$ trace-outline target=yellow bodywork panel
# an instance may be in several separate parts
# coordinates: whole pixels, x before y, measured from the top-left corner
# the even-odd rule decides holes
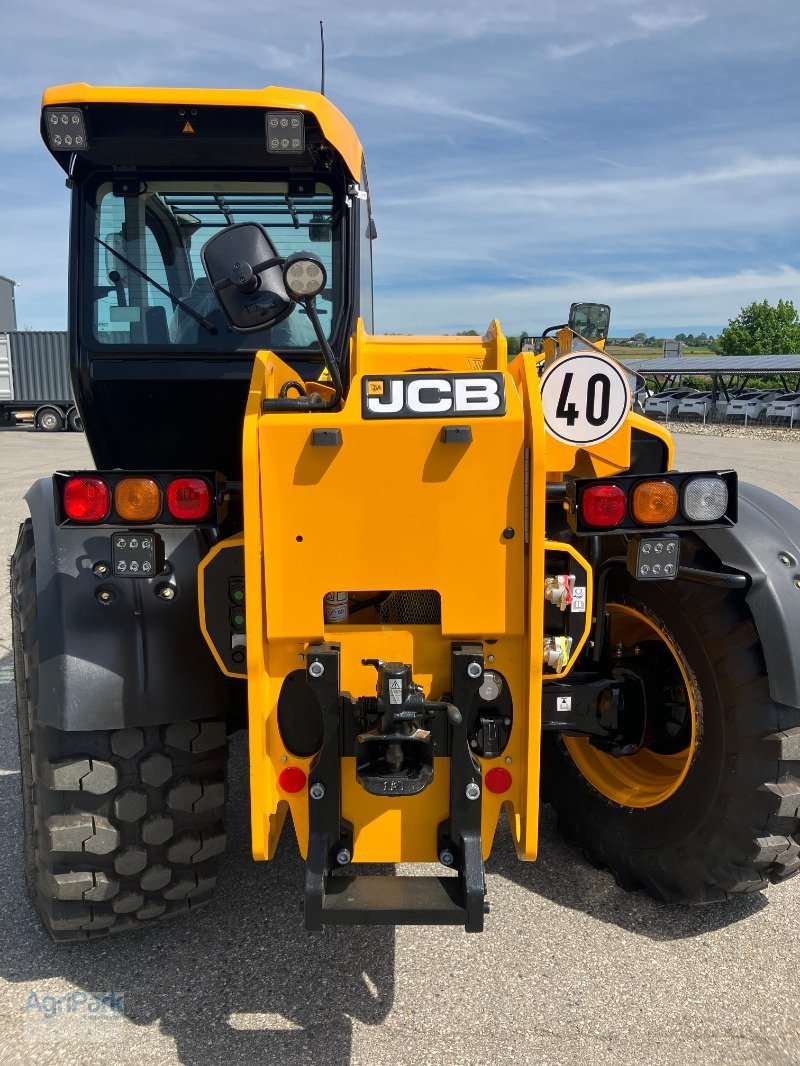
[[[532,860],[537,852],[545,560],[551,550],[571,556],[586,575],[586,622],[562,671],[547,678],[565,676],[587,638],[592,614],[591,566],[569,545],[545,540],[544,502],[547,483],[584,464],[608,474],[629,466],[631,430],[640,420],[631,414],[615,435],[587,452],[558,443],[546,435],[539,389],[540,356],[525,352],[509,365],[505,341],[495,321],[483,337],[372,337],[359,325],[351,341],[351,380],[347,398],[339,412],[262,412],[262,404],[297,375],[272,352],[257,353],[250,389],[243,438],[244,549],[253,851],[255,858],[271,858],[288,810],[304,856],[308,845],[308,792],[284,792],[278,779],[284,768],[299,767],[308,774],[313,761],[288,752],[278,728],[278,697],[286,677],[303,668],[308,645],[324,641],[340,645],[341,689],[355,697],[375,694],[375,670],[361,663],[364,658],[410,663],[427,699],[440,700],[449,692],[452,643],[482,643],[487,667],[502,673],[513,695],[514,717],[509,743],[498,759],[480,760],[483,773],[500,765],[512,774],[512,787],[500,796],[483,789],[482,832],[484,856],[489,854],[500,808],[505,806],[519,857]],[[374,796],[357,782],[354,758],[341,759],[342,817],[353,825],[355,862],[437,861],[437,828],[449,812],[449,758],[435,758],[433,783],[417,796]],[[362,387],[373,375],[480,372],[503,374],[507,413],[502,417],[468,418],[473,440],[467,445],[444,444],[441,430],[454,421],[438,418],[363,419]],[[369,593],[378,590],[433,590],[441,596],[441,625],[383,625],[355,611],[345,623],[326,624],[322,599],[328,592]],[[339,447],[312,445],[313,429],[339,429]],[[663,436],[648,420],[648,433]]]

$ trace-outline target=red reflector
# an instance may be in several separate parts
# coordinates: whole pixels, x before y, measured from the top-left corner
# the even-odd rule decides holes
[[[626,510],[626,497],[624,491],[618,486],[610,484],[588,486],[581,495],[580,506],[581,515],[585,523],[596,528],[611,528],[617,525],[623,520]]]
[[[302,790],[307,782],[306,774],[300,767],[287,767],[280,772],[278,779],[279,786],[284,792],[291,793],[296,793]]]
[[[484,779],[485,786],[491,793],[500,794],[507,792],[511,788],[512,782],[512,776],[510,772],[503,767],[495,767],[486,773]]]
[[[175,518],[181,520],[201,520],[207,517],[211,508],[211,491],[207,482],[199,478],[175,478],[167,487],[167,504],[170,514]]]
[[[90,523],[103,521],[108,515],[110,508],[110,491],[107,485],[102,479],[93,477],[78,477],[67,479],[63,491],[63,503],[64,511],[68,518],[74,521]]]

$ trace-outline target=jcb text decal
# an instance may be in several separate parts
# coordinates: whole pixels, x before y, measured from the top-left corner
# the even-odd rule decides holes
[[[456,417],[469,418],[505,415],[504,379],[501,373],[478,374],[445,374],[364,376],[362,390],[362,415],[364,419],[393,418],[443,418]]]

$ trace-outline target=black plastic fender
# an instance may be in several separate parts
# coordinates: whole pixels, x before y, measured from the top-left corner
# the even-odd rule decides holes
[[[702,530],[697,528],[693,531],[717,556],[723,565],[747,575],[751,582],[746,597],[760,639],[767,668],[770,693],[774,701],[800,708],[800,510],[781,498],[757,486],[740,482],[738,523],[733,527]]]
[[[197,587],[197,566],[210,547],[207,536],[197,528],[159,527],[170,572],[149,579],[96,576],[92,568],[97,562],[110,562],[111,529],[57,526],[51,478],[37,480],[25,496],[31,513],[36,551],[37,625],[39,640],[39,677],[38,720],[61,730],[95,730],[168,723],[225,713],[229,699],[226,681],[213,659],[200,630]],[[171,598],[163,598],[158,592],[168,585],[172,590]],[[111,593],[107,603],[97,597],[100,592]]]

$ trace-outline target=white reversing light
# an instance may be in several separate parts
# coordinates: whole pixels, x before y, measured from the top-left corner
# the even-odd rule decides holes
[[[728,505],[728,488],[723,478],[709,477],[697,477],[687,481],[683,488],[682,509],[687,519],[694,522],[709,522],[718,521],[726,512]]]

